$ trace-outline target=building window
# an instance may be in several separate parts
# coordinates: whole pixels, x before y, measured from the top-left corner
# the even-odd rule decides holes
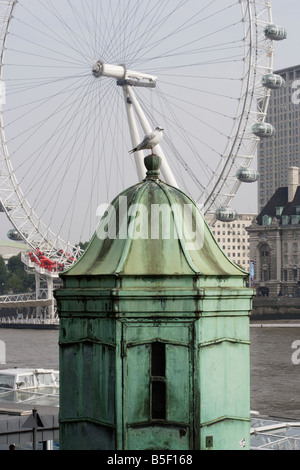
[[[270,250],[268,245],[264,244],[263,246],[262,244],[260,251],[261,271],[261,277],[262,281],[266,281],[265,282],[270,280]]]
[[[291,223],[294,225],[299,223],[300,215],[291,215]]]
[[[267,226],[270,225],[271,221],[271,217],[267,216],[269,215],[264,215],[262,218],[262,224],[263,226]]]
[[[287,225],[289,223],[290,217],[288,216],[282,216],[282,225]]]
[[[153,342],[151,348],[151,415],[151,419],[166,419],[166,347],[164,343],[158,342]]]

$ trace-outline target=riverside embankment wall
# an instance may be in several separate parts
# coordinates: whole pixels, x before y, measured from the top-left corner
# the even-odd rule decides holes
[[[282,320],[284,319],[289,320],[296,319],[300,320],[300,297],[282,297],[255,297],[253,301],[253,306],[250,318],[250,320],[277,320],[275,319]]]

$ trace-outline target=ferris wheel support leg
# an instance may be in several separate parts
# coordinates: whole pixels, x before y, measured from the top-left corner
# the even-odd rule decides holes
[[[128,90],[128,86],[122,86],[123,90],[127,115],[128,119],[131,137],[132,145],[134,149],[140,142],[140,138],[135,118],[131,101],[130,100]],[[136,167],[138,175],[139,181],[142,181],[145,177],[145,167],[143,161],[143,152],[139,151],[134,153]]]
[[[152,129],[133,91],[132,87],[126,85],[127,93],[128,97],[131,104],[132,104],[140,122],[144,132],[146,134],[152,131]],[[155,146],[155,153],[162,158],[161,171],[166,183],[178,188],[178,185],[169,165],[160,145]]]
[[[54,305],[53,286],[53,280],[51,277],[47,276],[47,299],[51,299],[52,302],[50,306],[48,306],[48,319],[52,320],[54,318],[55,312]]]
[[[36,299],[38,299],[40,298],[41,290],[41,278],[39,273],[35,272],[35,279],[36,295]],[[41,313],[41,307],[36,307],[36,318],[40,317]]]
[[[46,299],[51,299],[51,305],[44,307],[36,307],[36,317],[38,318],[42,316],[43,311],[46,312],[46,320],[50,320],[54,319],[55,315],[55,311],[53,291],[53,279],[49,276],[43,276],[39,273],[35,271],[36,294],[36,299],[41,299],[46,297]]]

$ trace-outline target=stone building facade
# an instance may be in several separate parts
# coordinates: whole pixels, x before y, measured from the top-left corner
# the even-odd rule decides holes
[[[211,228],[213,235],[225,254],[236,264],[242,267],[244,270],[249,272],[250,268],[250,259],[249,236],[246,228],[251,224],[252,220],[256,218],[257,214],[252,214],[239,214],[236,220],[229,222],[215,221]],[[213,214],[206,215],[206,220],[210,223],[214,216]]]
[[[247,229],[249,234],[250,250],[250,258],[254,264],[254,285],[258,295],[271,296],[279,296],[300,297],[300,201],[299,168],[289,167],[288,186],[277,189],[272,197],[258,216]]]

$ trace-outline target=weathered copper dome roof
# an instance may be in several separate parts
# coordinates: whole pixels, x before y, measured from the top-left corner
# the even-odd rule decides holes
[[[76,264],[61,276],[102,275],[192,275],[198,274],[205,275],[246,276],[247,274],[228,259],[215,240],[203,216],[195,203],[183,192],[161,181],[159,177],[160,157],[150,155],[144,159],[148,171],[145,180],[127,189],[115,198],[102,218],[96,231],[89,245],[83,255]]]

